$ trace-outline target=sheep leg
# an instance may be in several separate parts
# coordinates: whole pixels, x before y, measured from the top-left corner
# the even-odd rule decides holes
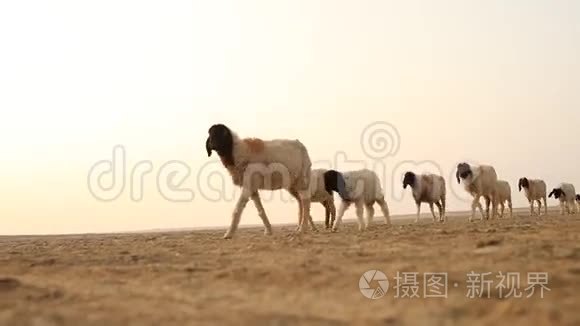
[[[375,211],[373,205],[371,204],[369,205],[365,205],[366,213],[366,228],[369,228],[371,225],[373,221]]]
[[[342,222],[342,219],[347,209],[350,207],[351,203],[343,201],[342,201],[337,215],[336,220],[332,229],[333,232],[337,232]]]
[[[531,217],[535,212],[534,213],[533,203],[536,202],[537,202],[538,206],[538,217],[542,216],[541,215],[541,212],[542,204],[541,200],[537,200],[535,201],[531,201]]]
[[[301,227],[303,223],[305,224],[310,223],[311,227],[313,231],[317,231],[317,229],[310,214],[310,210],[308,210],[308,215],[307,220],[304,220],[304,204],[300,197],[299,193],[293,190],[288,192],[297,200],[297,201],[299,205],[299,210],[298,217],[299,215],[298,224],[296,230],[296,232],[301,232]]]
[[[312,217],[310,214],[310,206],[311,206],[309,189],[307,189],[307,190],[299,192],[300,201],[302,204],[302,219],[301,224],[299,229],[299,233],[306,232],[307,230],[308,223],[309,221],[314,231],[317,228],[315,227],[313,222]]]
[[[530,208],[530,216],[531,218],[534,214],[534,200],[529,200]],[[541,204],[538,200],[539,206],[540,207],[539,210],[541,208]]]
[[[437,206],[439,213],[439,222],[443,222],[443,218],[442,205],[438,200],[437,202],[435,202],[436,207]],[[436,220],[437,222],[437,219]]]
[[[489,196],[485,196],[484,198],[485,200],[485,204],[486,208],[485,212],[486,214],[485,219],[489,220],[490,218],[490,208],[491,198]]]
[[[419,223],[420,216],[421,202],[416,202],[416,208],[417,206],[416,215],[415,223]]]
[[[380,198],[375,201],[379,204],[379,205],[382,212],[384,216],[385,222],[386,225],[390,226],[391,224],[390,216],[389,211],[388,205],[384,199],[385,198]]]
[[[262,203],[258,192],[255,192],[251,197],[252,201],[253,201],[255,206],[262,221],[265,227],[265,232],[264,230],[265,235],[271,235],[272,233],[272,229],[266,213]]]
[[[296,229],[296,232],[298,232],[302,223],[303,210],[302,201],[301,201],[297,192],[292,190],[287,191],[289,192],[294,199],[296,199],[299,205],[298,222]]]
[[[499,217],[503,219],[504,218],[505,206],[505,202],[502,201],[500,204],[501,208],[501,212]]]
[[[438,204],[438,206],[440,210],[440,222],[445,222],[447,221],[446,212],[446,199],[444,196],[442,199],[441,197],[441,202],[440,207]]]
[[[357,220],[359,228],[359,231],[363,231],[365,230],[365,226],[363,218],[363,214],[364,208],[363,204],[361,201],[357,201],[355,204]]]
[[[560,201],[560,213],[561,215],[565,215],[565,203],[562,201]]]
[[[330,221],[331,217],[331,211],[329,206],[330,206],[328,202],[323,202],[323,206],[325,207],[325,228],[328,229],[331,227]]]
[[[475,211],[478,207],[481,214],[482,217],[481,218],[483,221],[484,215],[483,210],[480,201],[480,195],[475,195],[471,205],[472,209],[471,215],[469,219],[469,222],[472,222],[475,216]]]
[[[437,218],[434,211],[434,203],[429,203],[430,208],[432,215],[434,224],[436,221],[437,223]]]
[[[239,198],[232,215],[232,221],[230,227],[224,236],[224,239],[231,239],[236,231],[238,227],[243,211],[250,198],[251,193],[249,191],[243,190]]]
[[[335,206],[333,202],[329,202],[330,213],[331,219],[329,228],[333,228],[332,227],[334,224],[336,217],[336,210]]]
[[[498,204],[499,204],[496,197],[495,196],[497,195],[493,195],[491,198],[492,210],[492,218],[496,218],[496,217],[498,214]]]
[[[547,197],[545,195],[543,199],[544,203],[544,207],[545,215],[549,214],[548,213]]]
[[[510,218],[513,218],[513,207],[511,197],[508,201],[508,206],[510,213]]]

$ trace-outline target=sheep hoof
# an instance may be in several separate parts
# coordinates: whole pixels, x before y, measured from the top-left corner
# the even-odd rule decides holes
[[[272,230],[270,229],[265,229],[264,234],[264,235],[268,236],[272,235]]]
[[[227,232],[223,237],[223,239],[227,239],[225,240],[231,239],[233,238],[233,234],[231,232]]]
[[[333,233],[338,233],[338,229],[336,228],[332,228],[331,231]]]

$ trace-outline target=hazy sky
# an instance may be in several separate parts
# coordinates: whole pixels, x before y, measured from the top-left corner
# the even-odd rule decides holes
[[[541,177],[552,187],[562,180],[580,184],[580,132],[580,1],[487,1],[295,1],[53,1],[4,1],[0,3],[0,137],[2,146],[0,177],[0,234],[91,232],[229,225],[235,192],[228,178],[225,182],[225,198],[211,201],[224,170],[205,154],[204,143],[209,125],[223,121],[242,136],[301,139],[308,147],[312,161],[333,163],[341,171],[360,166],[343,161],[361,161],[371,168],[386,168],[383,178],[392,214],[412,213],[415,209],[409,192],[401,199],[400,175],[407,169],[441,171],[448,180],[459,160],[494,164],[500,177],[512,183],[516,207],[527,203],[516,188],[519,176]],[[115,201],[101,202],[91,195],[87,184],[89,171],[96,162],[111,159],[114,145],[122,145],[126,154],[126,186]],[[391,156],[376,161],[360,143],[364,128],[380,120],[393,125],[399,133]],[[296,222],[297,203],[284,203],[278,195],[264,204],[272,223]],[[171,176],[171,167],[191,169],[182,186],[193,190],[193,200],[178,202],[166,200],[187,198],[163,186]],[[143,178],[143,200],[132,201],[130,182],[133,169],[139,161],[151,161],[152,171]],[[464,192],[454,184],[458,197],[450,194],[449,210],[467,210]],[[261,223],[251,202],[242,219],[243,224]],[[317,205],[313,210],[314,218],[321,221],[323,212]],[[423,160],[436,163],[412,165]]]

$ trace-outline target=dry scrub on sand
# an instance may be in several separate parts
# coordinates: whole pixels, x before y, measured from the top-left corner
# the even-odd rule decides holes
[[[188,325],[207,324],[230,325],[345,325],[366,323],[372,325],[580,325],[580,215],[562,217],[552,212],[542,220],[527,217],[528,209],[517,212],[514,219],[493,220],[482,223],[465,223],[467,215],[451,214],[448,224],[421,223],[416,225],[410,220],[395,220],[390,229],[381,224],[360,234],[355,223],[346,224],[340,233],[325,232],[294,235],[295,225],[275,228],[273,237],[264,237],[262,228],[242,229],[234,240],[223,241],[222,230],[210,231],[138,234],[23,237],[0,237],[0,325]],[[466,274],[472,272],[521,272],[524,289],[526,272],[549,272],[549,291],[542,300],[537,293],[532,299],[499,299],[497,290],[492,289],[489,299],[466,299]],[[394,278],[397,272],[449,272],[448,299],[395,299]],[[358,286],[361,275],[369,269],[381,269],[389,278],[392,287],[381,300],[369,300],[362,296]]]

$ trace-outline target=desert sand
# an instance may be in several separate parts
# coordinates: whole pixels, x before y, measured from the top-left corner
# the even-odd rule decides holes
[[[322,231],[298,236],[293,234],[294,226],[278,226],[273,236],[265,237],[261,228],[241,229],[233,240],[221,240],[224,230],[90,235],[0,237],[0,325],[185,325],[208,324],[231,325],[338,325],[357,324],[382,325],[580,325],[580,215],[562,217],[555,213],[538,220],[520,211],[515,218],[468,223],[465,216],[453,216],[447,224],[434,224],[427,217],[416,225],[410,220],[397,220],[388,229],[378,217],[372,229],[359,234],[355,224],[349,223],[338,233]],[[388,276],[390,287],[382,298],[374,300],[364,297],[359,289],[359,279],[367,270],[380,270]],[[447,298],[424,298],[423,275],[429,272],[446,272],[448,276]],[[496,287],[498,272],[521,273],[521,290],[524,298],[504,298]],[[396,297],[397,272],[418,272],[420,298]],[[468,298],[468,274],[473,271],[478,273],[491,272],[492,290],[482,292],[483,298]],[[526,298],[527,272],[548,272],[549,282],[542,300],[538,290],[530,299]],[[376,289],[378,282],[372,281],[369,286]]]

